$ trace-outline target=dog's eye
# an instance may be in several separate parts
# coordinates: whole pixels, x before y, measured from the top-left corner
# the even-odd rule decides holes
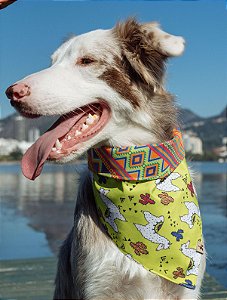
[[[77,60],[77,64],[85,66],[86,65],[88,65],[95,62],[95,60],[89,57],[83,57],[81,58],[80,58]]]

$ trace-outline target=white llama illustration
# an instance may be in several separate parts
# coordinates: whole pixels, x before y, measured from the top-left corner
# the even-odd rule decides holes
[[[181,221],[186,223],[188,224],[190,229],[192,228],[194,224],[193,219],[196,216],[194,215],[198,215],[200,218],[200,211],[198,206],[193,202],[187,202],[188,201],[184,202],[184,203],[188,210],[188,214],[181,216],[180,217]]]
[[[182,176],[179,173],[175,172],[173,172],[164,179],[165,180],[158,179],[155,181],[156,185],[156,188],[162,191],[169,192],[175,191],[179,191],[181,189],[171,182],[176,179]]]
[[[147,239],[152,242],[155,243],[159,244],[156,250],[168,249],[170,246],[170,241],[164,237],[158,234],[160,227],[159,225],[162,225],[164,221],[164,216],[160,216],[158,217],[153,215],[149,212],[146,212],[145,210],[144,215],[145,219],[149,222],[148,223],[147,225],[135,224],[136,228],[138,229],[145,239]]]
[[[202,254],[196,251],[197,250],[193,248],[189,248],[189,245],[190,241],[189,241],[184,244],[181,245],[181,250],[183,254],[191,259],[192,266],[187,271],[187,275],[194,274],[194,275],[198,275],[199,268],[201,257]]]
[[[116,233],[118,233],[118,228],[115,222],[116,219],[118,219],[122,221],[126,221],[124,217],[120,212],[118,208],[107,196],[107,195],[109,192],[109,190],[106,190],[102,188],[101,187],[99,191],[101,199],[104,202],[108,209],[108,216],[104,216],[105,221],[111,226]]]

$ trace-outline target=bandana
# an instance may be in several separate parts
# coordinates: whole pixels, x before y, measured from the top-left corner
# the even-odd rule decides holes
[[[185,153],[181,134],[178,130],[174,130],[172,139],[160,144],[124,147],[107,147],[93,148],[88,151],[88,165],[93,174],[93,189],[99,218],[107,233],[120,250],[129,258],[141,265],[147,270],[176,283],[191,289],[195,288],[201,257],[203,253],[202,226],[198,203],[185,158]]]

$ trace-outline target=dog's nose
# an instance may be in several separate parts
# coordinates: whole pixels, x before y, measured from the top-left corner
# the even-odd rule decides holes
[[[12,85],[11,86],[7,88],[6,92],[5,92],[7,97],[11,100],[18,102],[21,101],[22,98],[29,95],[30,93],[30,89],[28,85],[24,83],[20,83]]]

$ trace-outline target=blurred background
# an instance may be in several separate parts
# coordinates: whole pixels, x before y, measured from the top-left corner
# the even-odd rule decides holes
[[[28,181],[21,173],[20,160],[23,153],[54,121],[55,117],[27,120],[15,113],[4,93],[5,89],[14,82],[26,76],[49,66],[51,53],[63,42],[64,38],[72,34],[78,34],[99,28],[105,29],[113,27],[116,22],[135,15],[141,22],[158,21],[164,30],[177,35],[182,35],[186,40],[186,50],[183,56],[169,61],[166,84],[169,91],[175,95],[179,108],[186,151],[196,175],[196,184],[199,198],[208,258],[207,268],[209,284],[204,288],[207,297],[212,298],[216,288],[215,297],[226,299],[227,295],[227,232],[227,160],[226,77],[227,25],[225,1],[213,1],[27,1],[17,1],[0,12],[0,184],[1,216],[0,229],[0,274],[2,282],[0,289],[0,299],[47,299],[53,284],[55,260],[59,247],[72,226],[74,209],[80,171],[87,163],[82,160],[70,165],[46,165],[42,174],[35,182]],[[24,283],[30,275],[30,295],[27,287]]]

